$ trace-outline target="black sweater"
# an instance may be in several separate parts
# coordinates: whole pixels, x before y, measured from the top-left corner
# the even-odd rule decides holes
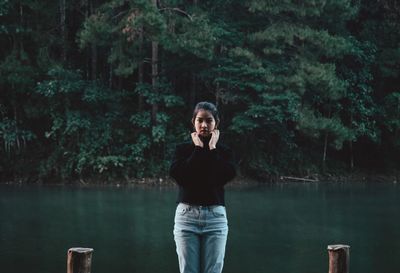
[[[196,205],[225,205],[224,194],[224,185],[235,177],[236,173],[236,166],[233,153],[228,147],[218,142],[215,149],[209,151],[208,143],[204,143],[204,147],[195,146],[192,142],[186,142],[177,145],[170,169],[170,176],[173,177],[179,186],[179,191],[177,203],[181,202]]]

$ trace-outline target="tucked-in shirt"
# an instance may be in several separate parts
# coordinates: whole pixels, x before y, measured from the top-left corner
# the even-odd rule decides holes
[[[218,142],[215,149],[209,150],[208,144],[203,147],[196,146],[191,142],[186,142],[177,145],[175,151],[174,157],[170,167],[170,176],[174,178],[179,187],[177,203],[181,202],[196,205],[225,205],[224,190],[224,185],[234,178],[236,174],[236,164],[232,150],[228,147]]]

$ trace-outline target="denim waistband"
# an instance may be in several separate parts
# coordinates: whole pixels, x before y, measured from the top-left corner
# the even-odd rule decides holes
[[[188,208],[192,208],[202,210],[202,209],[204,210],[208,210],[213,209],[217,207],[226,207],[222,205],[195,205],[187,203],[181,202],[177,205],[183,205],[187,207]]]

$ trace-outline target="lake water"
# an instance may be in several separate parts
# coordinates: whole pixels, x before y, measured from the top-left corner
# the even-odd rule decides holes
[[[227,189],[226,196],[229,230],[224,273],[319,273],[328,271],[328,261],[327,244],[350,244],[350,273],[399,273],[400,264],[400,184],[332,183],[291,183]],[[179,273],[172,232],[175,207],[176,188],[143,188],[139,187],[123,188],[95,188],[6,186],[2,185],[0,189],[0,257],[1,273],[66,273],[66,253],[69,248],[78,246],[94,248],[91,273],[127,273],[131,272],[146,273]]]

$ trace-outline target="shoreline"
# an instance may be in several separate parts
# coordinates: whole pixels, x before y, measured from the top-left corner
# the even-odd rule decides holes
[[[308,176],[278,175],[267,177],[262,180],[244,176],[238,176],[226,185],[226,188],[246,186],[254,186],[271,184],[290,183],[296,184],[301,183],[330,183],[334,182],[339,183],[391,183],[395,184],[400,183],[400,173],[382,174],[353,173],[353,174],[334,175],[330,174],[317,174]],[[110,187],[116,187],[145,186],[152,187],[156,186],[161,187],[176,187],[176,184],[172,178],[167,177],[149,178],[138,178],[115,180],[107,180],[93,179],[93,178],[85,180],[81,179],[77,180],[58,182],[51,182],[29,181],[29,179],[20,179],[16,181],[0,181],[0,185],[20,185],[61,186],[66,186],[97,187],[101,186]]]

